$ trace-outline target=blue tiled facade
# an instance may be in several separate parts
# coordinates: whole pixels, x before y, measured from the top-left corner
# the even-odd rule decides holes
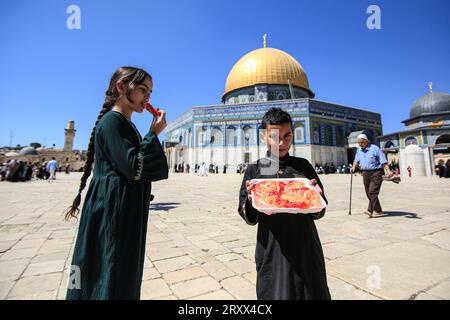
[[[259,137],[262,116],[271,108],[278,107],[289,112],[293,119],[295,132],[294,145],[315,145],[344,147],[347,143],[347,137],[350,132],[361,130],[367,130],[374,137],[382,136],[381,114],[312,99],[306,98],[303,99],[274,101],[264,102],[198,107],[194,107],[181,116],[170,123],[166,131],[166,141],[176,141],[185,146],[191,147],[224,146],[228,147],[253,146],[260,144]],[[244,138],[248,130],[248,139]]]

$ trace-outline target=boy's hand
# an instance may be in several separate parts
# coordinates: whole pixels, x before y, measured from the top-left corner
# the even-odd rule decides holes
[[[250,202],[252,201],[251,190],[254,188],[255,184],[252,184],[249,179],[248,181],[247,179],[246,183],[247,197],[248,201]]]
[[[312,179],[311,178],[310,183],[320,194],[323,194],[323,192],[319,185],[318,184],[316,179]]]

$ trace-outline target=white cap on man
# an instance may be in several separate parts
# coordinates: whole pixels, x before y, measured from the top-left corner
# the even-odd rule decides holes
[[[367,135],[362,133],[357,136],[357,140],[364,140],[369,141]]]

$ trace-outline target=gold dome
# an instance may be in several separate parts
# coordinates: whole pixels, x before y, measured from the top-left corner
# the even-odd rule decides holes
[[[224,96],[228,93],[234,90],[258,84],[277,84],[288,85],[288,80],[290,80],[293,86],[299,87],[311,92],[308,82],[306,74],[302,66],[291,56],[285,52],[274,48],[261,48],[250,52],[244,56],[234,65],[227,78],[226,83]]]

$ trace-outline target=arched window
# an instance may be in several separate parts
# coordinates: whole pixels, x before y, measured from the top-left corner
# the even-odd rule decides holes
[[[450,144],[450,134],[444,134],[440,136],[436,139],[435,145],[439,144]]]
[[[412,136],[408,137],[405,140],[405,145],[407,146],[411,144],[413,144],[417,145],[418,143],[416,138]]]
[[[295,129],[295,133],[294,131],[295,137],[295,143],[303,143],[304,141],[304,126],[302,125],[298,125]]]
[[[313,143],[318,144],[320,144],[320,128],[318,124],[316,122],[313,126]]]
[[[247,126],[243,128],[243,144],[244,146],[248,146],[250,145],[251,137],[251,127],[249,126]]]
[[[210,140],[211,145],[216,145],[214,146],[220,145],[221,141],[221,132],[219,128],[213,127],[211,133],[211,142]]]
[[[324,127],[324,144],[327,145],[332,145],[333,141],[332,140],[332,128],[330,126],[326,125]]]
[[[264,139],[264,135],[267,129],[263,129],[260,125],[258,128],[258,136],[257,134],[258,140],[258,145],[266,145],[266,140]]]
[[[187,141],[186,141],[188,146],[191,147],[192,143],[191,129],[192,128],[188,129],[187,134]]]
[[[198,129],[198,139],[197,139],[199,147],[200,146],[204,146],[206,145],[206,141],[207,135],[206,127],[205,126]]]
[[[344,139],[344,131],[343,127],[339,126],[337,126],[335,127],[336,145],[339,146],[344,146],[345,142]]]
[[[186,145],[187,147],[188,143],[188,134],[187,130],[183,129],[185,130],[182,130],[183,134],[183,145]]]
[[[385,144],[384,148],[391,148],[395,147],[394,143],[391,141],[387,141]]]
[[[233,126],[229,126],[227,129],[227,136],[226,134],[227,139],[226,144],[229,146],[236,146],[236,128]]]

